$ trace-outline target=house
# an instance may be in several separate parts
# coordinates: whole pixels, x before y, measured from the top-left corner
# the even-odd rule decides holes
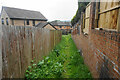
[[[2,25],[8,25],[23,26],[34,26],[38,24],[38,23],[42,23],[47,21],[47,20],[40,12],[36,11],[27,10],[15,8],[9,7],[2,7],[1,15],[0,20],[2,21],[0,21]]]
[[[51,23],[56,29],[61,30],[64,32],[68,32],[66,33],[71,32],[72,28],[72,26],[70,22],[60,21],[58,20],[54,20],[56,21],[52,21]]]
[[[53,30],[57,30],[52,24],[48,22],[43,22],[45,23],[40,23],[35,26],[36,27],[38,27],[48,29]]]

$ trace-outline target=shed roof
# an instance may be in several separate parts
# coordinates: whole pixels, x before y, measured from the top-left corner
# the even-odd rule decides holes
[[[56,29],[52,24],[48,22],[43,22],[45,23],[40,23],[35,26],[36,27],[44,28],[47,24],[49,24],[55,29]]]
[[[9,7],[2,7],[6,12],[10,18],[17,19],[32,19],[39,20],[43,20],[47,21],[47,20],[40,12],[36,11],[28,10],[15,8]]]

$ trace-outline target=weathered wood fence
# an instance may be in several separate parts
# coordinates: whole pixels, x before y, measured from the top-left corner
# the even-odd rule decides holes
[[[83,25],[84,29],[83,32],[86,32],[88,35],[89,29],[89,25],[90,15],[90,11],[91,3],[89,3],[86,7],[86,8],[85,12],[87,12],[82,15],[84,15],[83,19],[85,17],[84,21],[83,22],[83,23],[84,27]],[[84,22],[85,22],[85,23],[84,24]]]
[[[119,18],[120,20],[120,15],[119,17],[120,13],[120,4],[119,0],[116,0],[116,2],[112,1],[114,2],[109,2],[106,0],[106,2],[96,2],[93,7],[94,8],[93,11],[95,15],[94,18],[95,18],[93,24],[95,29],[96,28],[100,28],[108,30],[108,29],[114,31],[120,31],[120,26],[119,28],[120,24],[119,22],[120,22]],[[85,11],[82,15],[83,25],[82,23],[83,27],[82,25],[83,29],[83,32],[89,34],[89,29],[90,21],[89,23],[90,19],[90,13],[91,3],[89,3],[86,7]]]
[[[28,65],[30,65],[31,60],[35,59],[35,62],[37,62],[42,59],[42,56],[44,56],[48,54],[53,48],[56,44],[60,42],[61,38],[61,31],[53,31],[45,29],[32,27],[14,26],[0,26],[0,41],[1,39],[0,48],[0,77],[5,78],[20,78],[24,77],[25,70],[27,69]]]
[[[120,14],[119,11],[120,7],[120,3],[119,0],[116,0],[116,2],[107,2],[108,1],[106,0],[106,2],[105,2],[96,3],[96,8],[97,12],[96,10],[96,15],[95,19],[98,20],[98,25],[95,26],[99,28],[109,29],[113,29],[119,31],[119,29],[117,25],[118,24],[119,24],[118,18],[119,20],[118,16],[120,16],[117,14]]]

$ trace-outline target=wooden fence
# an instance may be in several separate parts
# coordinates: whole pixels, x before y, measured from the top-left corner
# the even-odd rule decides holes
[[[1,64],[1,60],[0,61],[0,65],[2,64],[2,68],[0,72],[0,73],[2,76],[2,78],[20,78],[24,77],[24,75],[25,71],[30,64],[31,60],[33,60],[34,59],[36,63],[43,58],[42,57],[42,56],[46,56],[53,48],[56,44],[60,42],[61,38],[61,31],[53,31],[45,29],[32,27],[10,26],[0,26],[0,29],[3,29],[0,31],[0,36],[2,43],[2,45],[0,42],[0,59],[2,58],[2,62]],[[2,34],[4,35],[1,36],[1,34]]]
[[[82,31],[88,34],[89,30],[89,25],[90,15],[90,11],[91,3],[89,3],[86,7],[85,13],[85,17],[84,22],[86,22],[82,25],[84,25],[84,30]],[[83,18],[84,18],[84,17],[83,16]]]
[[[106,0],[106,2],[101,2],[103,1],[99,2],[96,2],[94,6],[95,18],[94,23],[93,23],[95,27],[93,28],[100,28],[108,30],[108,29],[114,31],[120,31],[120,26],[119,28],[120,24],[119,21],[120,23],[120,1],[118,0],[118,1],[116,0],[116,2],[112,1],[114,2],[109,2]],[[82,15],[83,19],[83,24],[82,22],[83,26],[82,26],[83,28],[83,32],[88,34],[89,32],[89,27],[90,21],[89,23],[90,19],[90,9],[91,3],[89,3],[86,7],[85,13]]]
[[[118,13],[120,6],[120,4],[117,2],[100,2],[100,4],[97,4],[95,5],[98,6],[100,5],[100,8],[98,7],[98,10],[99,12],[95,14],[98,15],[99,20],[98,21],[98,28],[112,29],[117,30],[118,28],[117,27]]]

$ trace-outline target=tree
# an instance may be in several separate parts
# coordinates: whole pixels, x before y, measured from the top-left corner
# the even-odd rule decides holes
[[[85,12],[85,9],[89,2],[78,2],[78,10],[77,10],[75,15],[72,19],[71,22],[72,26],[78,22],[81,18],[81,12]]]

